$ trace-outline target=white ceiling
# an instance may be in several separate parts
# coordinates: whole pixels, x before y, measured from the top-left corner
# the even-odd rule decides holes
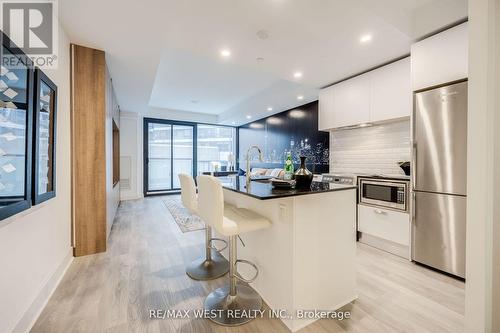
[[[145,113],[152,109],[164,109],[165,118],[169,117],[169,110],[176,110],[176,115],[188,112],[212,115],[216,121],[227,124],[248,122],[247,115],[255,119],[317,99],[318,88],[409,53],[411,43],[417,39],[462,19],[467,16],[467,0],[210,0],[105,0],[61,0],[59,7],[60,19],[72,42],[105,50],[108,64],[122,110]],[[229,48],[233,54],[225,60],[220,55],[221,48]],[[359,38],[370,33],[373,37],[370,43],[360,44]],[[257,32],[264,30],[268,35],[267,39],[258,38]],[[295,70],[304,74],[300,80],[293,77]],[[297,95],[304,95],[304,100],[297,100]],[[267,111],[268,106],[274,107],[272,112]]]

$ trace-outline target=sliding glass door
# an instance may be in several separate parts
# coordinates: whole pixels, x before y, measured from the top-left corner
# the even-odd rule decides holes
[[[148,135],[148,142],[147,140],[148,152],[146,163],[148,176],[147,179],[147,192],[166,190],[172,189],[172,179],[171,175],[172,171],[172,167],[171,150],[172,152],[171,137],[172,133],[170,124],[149,123],[147,131]]]
[[[173,125],[173,142],[172,148],[173,156],[172,163],[173,167],[172,180],[174,189],[180,189],[180,184],[178,176],[179,173],[194,175],[194,125]]]
[[[236,147],[237,143],[235,127],[175,121],[149,118],[144,118],[144,195],[162,194],[170,192],[178,192],[180,188],[178,174],[183,173],[195,176],[204,173],[218,171],[228,171],[235,166]]]
[[[183,173],[195,175],[195,136],[196,128],[194,124],[154,119],[145,119],[144,124],[144,191],[146,195],[151,194],[157,194],[180,189],[178,174]]]

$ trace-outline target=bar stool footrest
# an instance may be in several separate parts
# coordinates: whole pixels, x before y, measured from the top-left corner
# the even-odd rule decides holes
[[[215,238],[215,237],[210,239],[209,248],[210,248],[220,253],[228,247],[228,242],[226,240],[219,238]],[[219,249],[212,244],[213,241],[219,241],[225,244],[224,245],[221,249]]]
[[[235,278],[243,282],[248,283],[255,281],[259,274],[259,270],[257,266],[253,263],[247,260],[241,259],[239,259],[235,261],[235,267],[237,274],[235,274]],[[242,277],[238,272],[238,271],[237,267],[238,263],[246,264],[252,266],[255,270],[256,271],[254,276],[252,278],[248,279]]]

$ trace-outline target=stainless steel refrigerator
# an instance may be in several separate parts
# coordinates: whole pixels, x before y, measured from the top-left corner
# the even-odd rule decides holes
[[[465,278],[466,195],[467,145],[467,81],[435,89],[416,93],[412,127],[413,137],[413,175],[412,240],[412,256],[413,260],[459,277]]]

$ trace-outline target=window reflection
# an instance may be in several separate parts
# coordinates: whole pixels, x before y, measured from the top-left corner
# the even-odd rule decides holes
[[[52,168],[53,164],[53,149],[54,139],[53,135],[54,131],[54,91],[46,84],[42,80],[40,87],[39,95],[40,105],[38,131],[39,138],[38,169],[38,195],[53,191],[53,172]]]
[[[235,165],[235,157],[236,133],[235,128],[231,127],[207,125],[203,124],[198,124],[197,131],[197,168],[198,174],[205,172],[228,170]]]
[[[23,199],[24,195],[25,173],[25,165],[26,157],[25,153],[26,111],[21,109],[0,108],[0,196],[3,198],[8,198],[12,199],[18,197]],[[8,205],[9,200],[5,201]]]
[[[0,210],[14,203],[25,200],[25,191],[26,142],[27,107],[28,99],[27,97],[28,73],[27,67],[16,61],[12,61],[12,59],[17,59],[8,49],[2,46],[0,74]]]

